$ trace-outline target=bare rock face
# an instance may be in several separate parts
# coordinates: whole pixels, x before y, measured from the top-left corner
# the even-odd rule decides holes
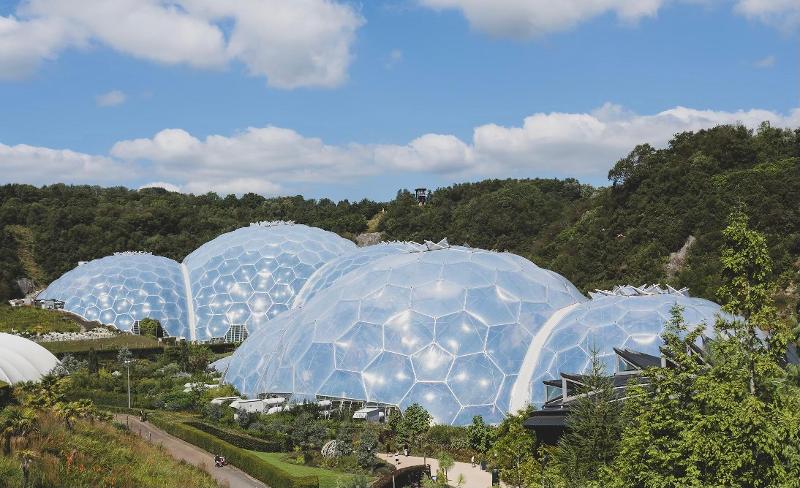
[[[684,269],[687,256],[690,249],[696,241],[696,238],[690,234],[682,247],[677,251],[670,254],[668,262],[666,265],[667,278],[671,279],[678,273]]]
[[[379,232],[369,232],[360,234],[356,238],[356,242],[359,247],[364,247],[379,244],[382,240],[382,234]]]

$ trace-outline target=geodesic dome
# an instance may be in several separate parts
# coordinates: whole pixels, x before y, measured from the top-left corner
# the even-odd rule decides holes
[[[439,423],[466,424],[476,415],[482,415],[489,422],[501,420],[508,408],[509,393],[534,335],[556,310],[586,300],[569,281],[516,255],[464,248],[445,249],[385,256],[347,274],[296,309],[274,319],[271,326],[254,332],[233,355],[224,379],[252,397],[262,393],[288,394],[296,401],[320,397],[359,400],[406,407],[414,402],[424,405]]]
[[[613,374],[615,369],[613,348],[625,348],[659,357],[662,343],[660,336],[671,317],[671,310],[676,305],[682,306],[684,319],[689,328],[706,323],[706,336],[713,337],[713,326],[721,310],[720,306],[710,301],[686,295],[684,290],[664,289],[657,287],[642,287],[622,286],[612,291],[593,294],[591,300],[574,306],[564,311],[562,317],[555,317],[550,330],[544,330],[541,339],[536,339],[542,346],[531,351],[532,380],[521,382],[520,387],[526,387],[528,391],[519,390],[511,408],[520,407],[526,402],[541,406],[545,401],[545,389],[542,381],[559,377],[560,373],[580,374],[590,369],[592,349],[596,350],[598,356],[604,363],[608,374]]]
[[[331,286],[343,276],[372,262],[384,256],[421,250],[421,245],[413,242],[383,242],[378,244],[359,248],[352,252],[339,257],[321,267],[311,277],[299,293],[294,301],[292,308],[297,308],[303,306],[314,296],[321,291]]]
[[[46,290],[39,295],[38,299],[56,299],[64,301],[64,309],[88,320],[114,326],[123,331],[129,331],[134,327],[134,322],[148,317],[159,321],[168,335],[189,338],[189,328],[184,280],[178,263],[167,258],[139,252],[125,252],[94,260],[74,268],[50,284]]]
[[[38,381],[56,367],[59,363],[58,359],[44,347],[30,340],[15,335],[0,333],[0,381],[11,385],[21,382]]]
[[[289,309],[295,296],[315,271],[330,260],[355,249],[353,243],[333,233],[309,226],[287,222],[266,222],[250,225],[222,235],[203,245],[186,257],[183,262],[188,274],[194,304],[195,339],[202,340],[224,337],[233,325],[244,326],[251,334],[276,315]]]

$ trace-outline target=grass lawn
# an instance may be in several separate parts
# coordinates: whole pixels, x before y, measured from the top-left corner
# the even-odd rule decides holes
[[[39,309],[32,307],[11,307],[7,305],[0,305],[0,332],[10,332],[12,329],[21,332],[39,333],[56,332],[76,332],[80,331],[80,325],[67,314],[49,310]]]
[[[40,344],[54,354],[85,352],[93,348],[97,351],[110,350],[117,350],[124,346],[131,350],[164,347],[155,338],[147,336],[141,336],[125,334],[105,339],[97,339],[77,341],[46,342]]]
[[[306,475],[318,475],[320,488],[335,488],[340,478],[350,478],[356,475],[339,472],[321,468],[294,464],[285,460],[286,453],[273,453],[249,451],[274,465],[278,466],[295,475],[301,476]]]

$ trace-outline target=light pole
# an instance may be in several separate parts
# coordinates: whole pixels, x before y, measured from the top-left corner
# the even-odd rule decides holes
[[[130,378],[130,366],[131,360],[126,358],[125,363],[125,364],[127,368],[127,387],[128,405],[128,409],[132,408],[131,407],[131,399]]]

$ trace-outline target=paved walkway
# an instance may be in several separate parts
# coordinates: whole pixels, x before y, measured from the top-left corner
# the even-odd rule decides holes
[[[116,414],[115,419],[119,422],[128,425],[131,432],[136,433],[153,443],[160,444],[176,459],[185,461],[190,464],[197,466],[206,471],[223,487],[236,488],[268,488],[265,484],[251,477],[242,471],[230,465],[220,468],[215,467],[213,454],[199,448],[167,433],[146,422],[142,422],[135,416]]]
[[[448,470],[448,483],[452,486],[456,486],[459,474],[463,474],[465,482],[463,488],[491,488],[491,473],[487,471],[482,471],[478,465],[472,468],[471,463],[455,462],[453,467]],[[424,457],[407,456],[399,455],[399,464],[395,462],[395,455],[380,453],[378,457],[395,465],[399,468],[416,465],[423,465]],[[426,461],[431,467],[432,473],[436,473],[439,467],[436,458],[428,457]]]

